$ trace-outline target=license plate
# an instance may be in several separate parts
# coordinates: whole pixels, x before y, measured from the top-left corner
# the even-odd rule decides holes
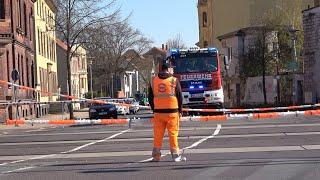
[[[99,113],[99,115],[107,115],[109,113],[107,112],[103,112]]]
[[[201,93],[199,94],[191,94],[191,98],[198,98],[203,97],[203,94]]]

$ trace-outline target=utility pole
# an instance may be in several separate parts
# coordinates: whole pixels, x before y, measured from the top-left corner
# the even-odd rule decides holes
[[[91,59],[89,63],[90,73],[90,88],[91,100],[93,100],[93,86],[92,71],[92,66],[93,62]]]

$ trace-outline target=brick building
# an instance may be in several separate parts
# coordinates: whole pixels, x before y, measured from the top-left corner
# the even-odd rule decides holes
[[[34,14],[33,12],[35,0],[0,0],[0,70],[0,80],[11,81],[10,75],[12,70],[15,69],[19,71],[20,75],[20,79],[16,83],[24,86],[35,87],[34,74],[35,61],[34,56]],[[6,85],[0,85],[0,101],[12,101],[13,92],[12,88]],[[17,100],[26,101],[34,100],[34,93],[29,91],[18,90]],[[20,117],[34,116],[34,107],[30,105],[19,107]],[[12,118],[16,108],[0,106],[0,109],[6,113],[0,114],[0,122],[5,118]]]

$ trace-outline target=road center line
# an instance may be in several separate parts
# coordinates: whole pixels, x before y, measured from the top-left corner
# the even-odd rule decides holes
[[[94,144],[98,143],[103,142],[116,137],[129,131],[130,131],[130,129],[126,129],[128,130],[125,130],[113,135],[101,140],[94,141],[81,146],[75,148],[68,151],[61,152],[57,154],[53,154],[37,156],[30,158],[19,160],[14,161],[10,162],[7,162],[0,164],[0,166],[2,166],[10,164],[14,164],[31,160],[35,160],[42,159],[50,157],[57,156],[59,154],[65,154],[74,152]]]
[[[25,167],[12,170],[9,171],[1,172],[1,174],[7,174],[17,172],[31,169],[35,168],[35,166],[31,166],[29,167]]]
[[[106,141],[110,139],[112,139],[116,137],[129,131],[131,130],[129,129],[122,131],[109,137],[104,139],[91,142],[75,148],[71,150],[62,152],[60,153],[63,154],[74,152],[89,146],[99,143]]]

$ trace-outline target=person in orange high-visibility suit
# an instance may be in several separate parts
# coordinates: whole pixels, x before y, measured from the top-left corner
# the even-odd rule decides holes
[[[172,76],[174,70],[172,65],[168,63],[164,63],[162,66],[162,71],[155,77],[153,79],[150,86],[148,100],[149,98],[149,103],[154,113],[154,120],[153,124],[154,134],[154,145],[152,155],[153,161],[157,162],[160,161],[161,156],[161,152],[163,137],[166,129],[167,129],[170,143],[170,149],[173,161],[178,162],[186,159],[181,156],[179,148],[178,141],[179,126],[180,116],[182,112],[182,98],[181,87],[178,79]]]

